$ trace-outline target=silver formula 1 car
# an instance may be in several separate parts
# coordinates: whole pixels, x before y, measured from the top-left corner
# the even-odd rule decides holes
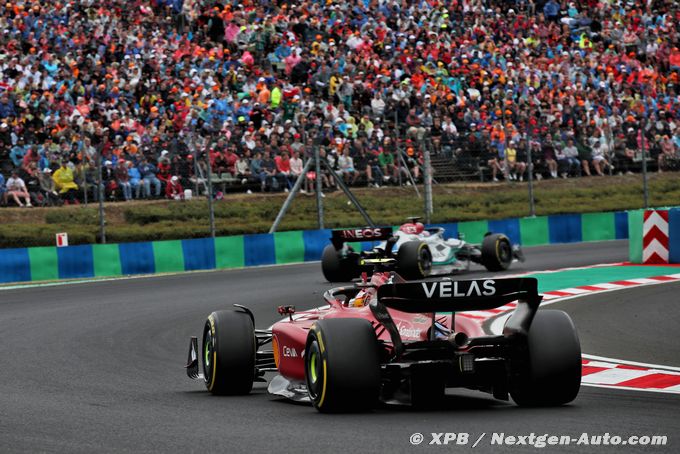
[[[513,262],[525,260],[520,246],[512,244],[506,235],[499,233],[487,233],[481,244],[470,244],[459,238],[445,239],[445,231],[442,227],[425,228],[417,217],[412,217],[395,232],[391,227],[386,227],[333,230],[330,244],[325,247],[322,256],[322,271],[328,282],[345,282],[360,276],[362,272],[371,273],[377,265],[383,264],[383,270],[393,269],[406,279],[421,279],[430,275],[448,274],[469,269],[471,263],[478,263],[490,271],[502,271],[508,269]],[[381,241],[378,245],[370,250],[359,252],[355,251],[348,243],[362,241]]]

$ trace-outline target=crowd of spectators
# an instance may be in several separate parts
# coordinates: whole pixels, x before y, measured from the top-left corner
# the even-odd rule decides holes
[[[129,200],[138,197],[184,197],[184,188],[205,184],[208,174],[223,187],[234,184],[249,190],[287,190],[312,152],[318,148],[347,183],[379,186],[400,180],[399,168],[419,178],[423,145],[457,165],[484,165],[493,179],[522,180],[528,171],[550,178],[638,171],[645,155],[653,171],[677,170],[680,159],[680,98],[679,3],[674,0],[589,0],[576,2],[545,0],[322,0],[233,1],[173,0],[8,0],[0,6],[0,192],[5,203],[27,204],[78,203],[85,188],[96,199],[101,186],[107,197]],[[318,176],[330,188],[336,183],[328,171]],[[305,175],[309,183],[318,177],[313,171]],[[99,155],[103,172],[100,180],[97,168]]]

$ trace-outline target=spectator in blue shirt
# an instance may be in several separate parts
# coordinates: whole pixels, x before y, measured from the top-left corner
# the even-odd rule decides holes
[[[11,101],[5,92],[0,98],[0,119],[4,119],[10,116],[15,116],[16,112],[13,101]]]
[[[157,170],[155,166],[149,162],[146,157],[143,157],[140,165],[139,166],[139,171],[142,177],[142,181],[144,189],[144,197],[151,197],[151,186],[153,183],[154,189],[154,196],[159,198],[161,190],[161,184],[160,180],[156,176]]]
[[[6,184],[4,176],[0,173],[0,199],[4,204],[5,202]]]
[[[136,168],[130,160],[128,163],[128,174],[130,178],[129,181],[131,188],[134,193],[135,198],[139,199],[142,186],[141,181],[142,180],[140,171],[137,167]]]
[[[13,165],[17,168],[22,167],[23,159],[27,152],[27,148],[25,145],[23,138],[19,138],[16,145],[11,149],[10,155]]]
[[[547,20],[557,21],[559,18],[560,5],[554,0],[549,0],[545,5],[543,9],[544,15]]]

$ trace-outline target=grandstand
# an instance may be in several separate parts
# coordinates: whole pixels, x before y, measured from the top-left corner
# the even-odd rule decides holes
[[[101,189],[107,200],[183,197],[184,189],[204,194],[209,176],[216,192],[286,191],[301,170],[299,162],[318,148],[352,184],[379,186],[399,184],[398,155],[414,176],[419,176],[426,147],[432,154],[435,181],[522,181],[531,173],[538,178],[582,178],[640,172],[645,159],[649,172],[680,170],[680,58],[678,28],[680,8],[675,0],[612,0],[572,2],[509,0],[378,0],[373,2],[319,1],[84,0],[47,2],[8,0],[0,8],[0,201],[7,206],[61,205],[96,199]]]

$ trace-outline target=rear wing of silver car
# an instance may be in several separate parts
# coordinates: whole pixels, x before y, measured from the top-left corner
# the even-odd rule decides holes
[[[344,243],[349,242],[378,241],[382,241],[387,240],[393,237],[393,227],[362,227],[364,228],[343,229],[333,230],[332,232],[331,241],[336,249],[341,249]]]

